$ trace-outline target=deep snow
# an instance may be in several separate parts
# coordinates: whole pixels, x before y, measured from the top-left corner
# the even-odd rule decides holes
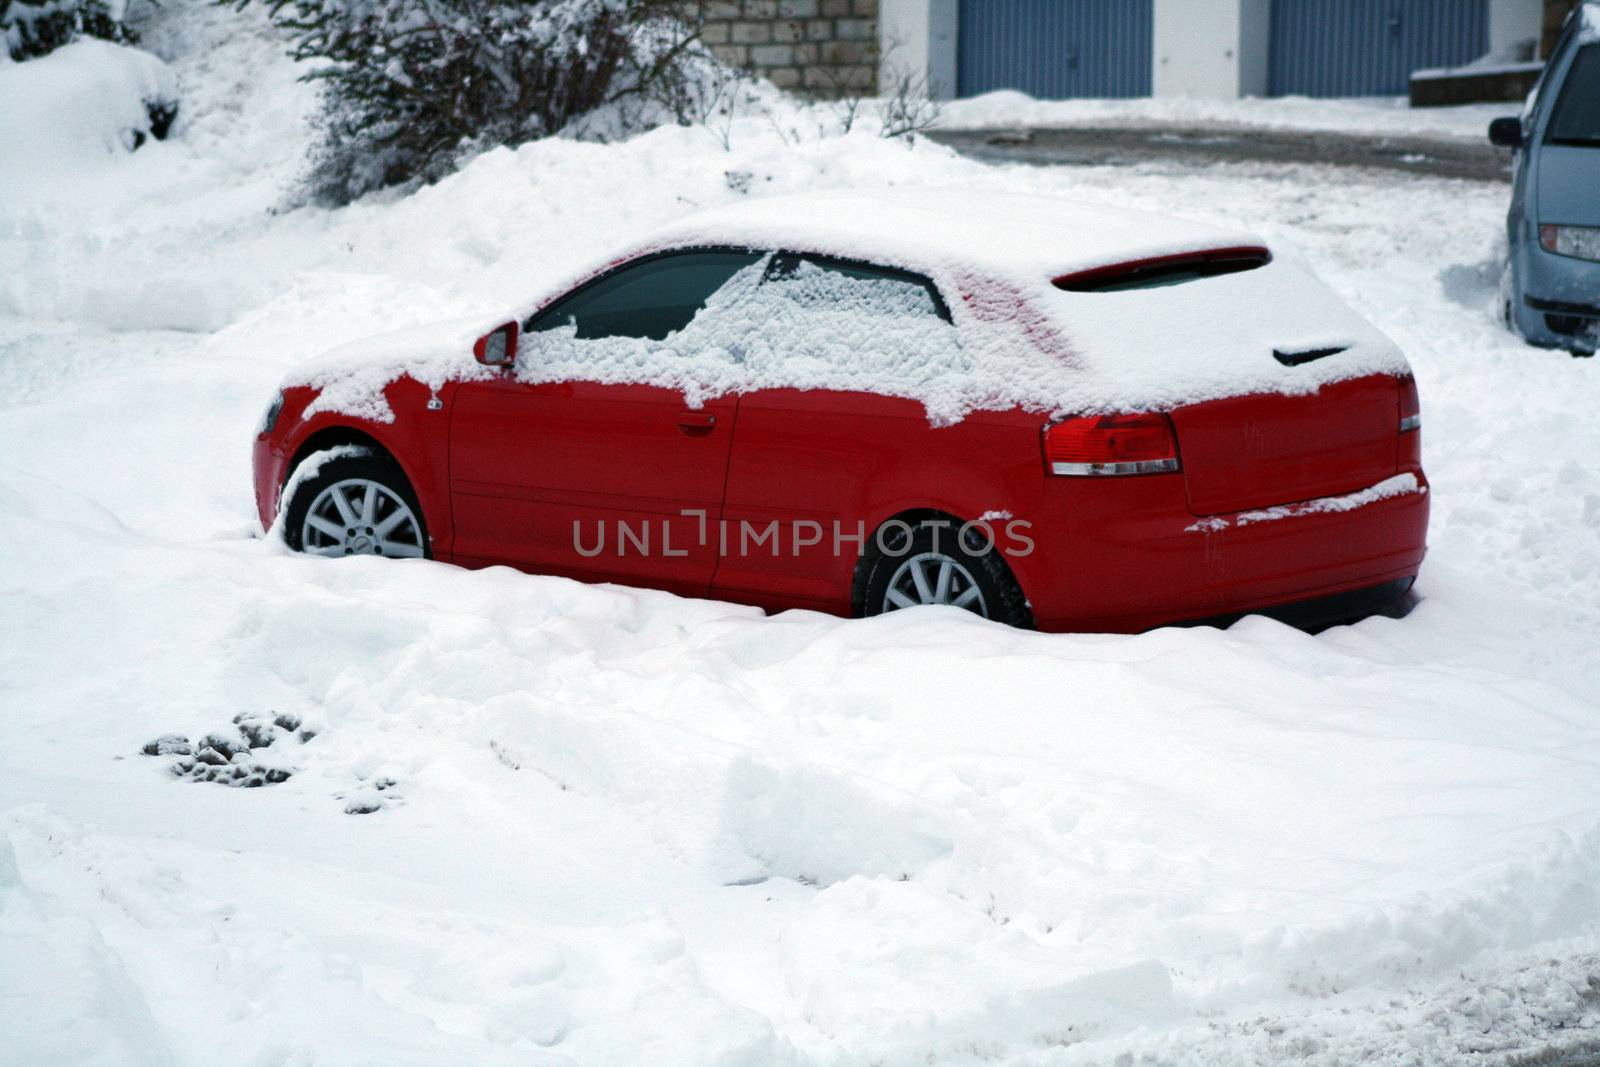
[[[940,126],[953,129],[1052,127],[1182,127],[1188,129],[1266,129],[1370,135],[1376,137],[1411,137],[1482,142],[1491,119],[1517,112],[1517,103],[1485,103],[1411,110],[1405,97],[1373,97],[1325,100],[1302,97],[1256,98],[1224,101],[1175,97],[1165,98],[1039,100],[1014,90],[1000,90],[944,104]]]
[[[208,6],[169,3],[148,38],[174,62],[187,109],[175,140],[86,165],[58,163],[50,183],[0,205],[0,948],[0,1063],[343,1064],[1474,1063],[1600,1035],[1600,426],[1592,411],[1600,365],[1522,346],[1492,318],[1505,187],[1303,167],[1236,166],[1178,177],[1135,168],[991,169],[925,143],[781,134],[763,117],[736,126],[730,152],[706,129],[667,129],[614,147],[557,140],[488,154],[439,186],[334,212],[281,207],[307,94],[254,22]],[[247,445],[278,378],[309,354],[381,330],[516,305],[585,262],[695,209],[762,193],[892,183],[1051,194],[1187,216],[1290,246],[1409,355],[1420,381],[1435,526],[1415,611],[1311,636],[1265,620],[1128,637],[1026,635],[932,609],[856,623],[431,563],[297,558],[255,537]],[[237,715],[302,721],[256,756],[293,776],[257,790],[186,781],[140,748],[164,734],[229,733]]]

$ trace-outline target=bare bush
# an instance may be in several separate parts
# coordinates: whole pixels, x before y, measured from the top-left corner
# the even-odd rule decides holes
[[[11,58],[18,61],[43,55],[83,35],[125,44],[137,43],[138,36],[127,23],[125,5],[113,6],[101,0],[0,0],[0,35]]]
[[[304,77],[324,86],[319,142],[313,152],[310,191],[317,201],[339,205],[381,187],[436,180],[457,168],[464,157],[490,147],[522,143],[558,131],[578,117],[630,97],[659,96],[669,107],[696,35],[678,0],[309,0],[223,0],[238,5],[266,2],[276,23],[290,35],[294,58],[321,63]]]
[[[880,97],[878,105],[882,136],[886,138],[903,138],[914,144],[916,137],[937,125],[943,109],[931,96],[925,78],[902,75],[895,80]]]

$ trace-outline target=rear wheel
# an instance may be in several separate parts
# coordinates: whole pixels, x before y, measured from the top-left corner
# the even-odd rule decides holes
[[[428,545],[421,509],[402,471],[388,458],[368,451],[354,454],[308,457],[304,465],[316,465],[295,485],[285,511],[284,536],[290,548],[310,554],[331,557],[374,555],[399,558],[428,557]]]
[[[980,528],[961,528],[958,522],[911,526],[902,522],[890,522],[880,531],[874,547],[880,550],[857,569],[856,614],[870,616],[922,605],[941,605],[959,608],[992,620],[1020,627],[1032,626],[1031,613],[1020,588],[990,537]]]

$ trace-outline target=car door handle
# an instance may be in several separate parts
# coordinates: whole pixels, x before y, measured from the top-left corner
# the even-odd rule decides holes
[[[696,436],[709,434],[716,426],[716,417],[714,413],[699,411],[687,411],[680,414],[678,421],[679,428],[686,435]]]

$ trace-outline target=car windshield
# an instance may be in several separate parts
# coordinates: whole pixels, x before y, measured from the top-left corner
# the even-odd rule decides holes
[[[1549,128],[1548,143],[1600,147],[1600,43],[1586,45],[1579,49],[1564,81]]]

